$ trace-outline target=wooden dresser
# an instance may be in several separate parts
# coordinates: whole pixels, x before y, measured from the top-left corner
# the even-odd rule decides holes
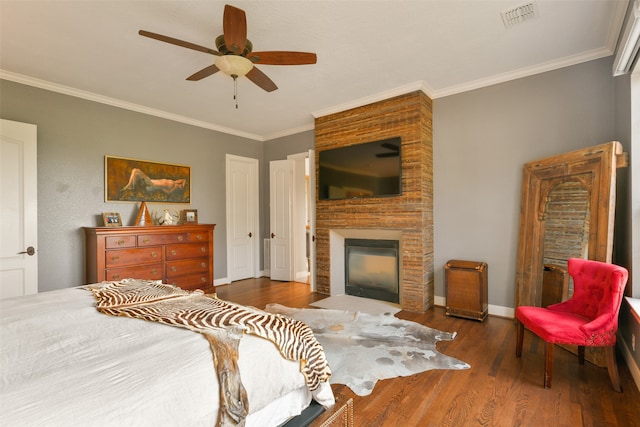
[[[195,225],[155,226],[101,227],[85,227],[86,247],[86,282],[90,283],[131,278],[161,280],[165,283],[176,285],[188,290],[201,289],[207,293],[211,293],[215,290],[213,285],[214,275],[213,257],[214,253],[214,232],[215,224],[199,224]]]

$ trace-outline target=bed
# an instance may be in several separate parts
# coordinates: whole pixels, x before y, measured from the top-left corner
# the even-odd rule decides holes
[[[219,385],[212,361],[212,353],[205,336],[191,331],[145,320],[108,316],[97,311],[93,294],[81,286],[0,301],[0,424],[8,426],[36,425],[57,426],[148,426],[167,425],[212,426],[218,421]],[[239,343],[239,372],[249,400],[249,413],[246,419],[246,426],[276,426],[297,415],[311,403],[312,394],[301,373],[299,362],[283,359],[273,342],[245,333]],[[314,399],[324,406],[331,406],[334,398],[327,383],[321,390],[314,391]]]

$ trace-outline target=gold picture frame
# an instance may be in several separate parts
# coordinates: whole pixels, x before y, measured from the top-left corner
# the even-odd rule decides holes
[[[195,209],[187,209],[181,211],[180,219],[180,223],[185,224],[197,224],[198,222],[198,217],[197,210]]]
[[[191,202],[190,194],[191,190],[191,167],[184,165],[164,163],[109,156],[105,156],[105,202],[136,202],[187,203]]]
[[[105,212],[101,215],[103,216],[104,226],[107,227],[120,227],[122,226],[122,222],[120,214],[117,212]]]

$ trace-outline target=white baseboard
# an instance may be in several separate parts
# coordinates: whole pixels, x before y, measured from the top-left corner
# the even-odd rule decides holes
[[[500,306],[494,305],[489,304],[488,309],[489,314],[500,317],[509,318],[513,319],[515,315],[515,311],[514,308]],[[446,307],[446,297],[436,296],[434,298],[434,304],[437,306]]]
[[[219,286],[228,284],[232,283],[230,279],[226,277],[225,278],[215,279],[214,280],[214,286]]]

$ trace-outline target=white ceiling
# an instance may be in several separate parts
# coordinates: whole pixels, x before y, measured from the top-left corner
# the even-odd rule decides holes
[[[317,52],[318,64],[298,66],[259,66],[280,88],[268,94],[245,78],[238,81],[238,110],[234,107],[232,79],[221,72],[197,82],[184,80],[193,73],[213,63],[215,56],[168,44],[137,35],[140,28],[216,49],[214,39],[222,33],[223,1],[82,0],[68,1],[0,0],[0,77],[161,116],[257,140],[266,140],[313,128],[314,117],[421,89],[433,99],[614,54],[628,0],[536,0],[538,17],[507,29],[502,23],[501,12],[528,2],[521,0],[325,1],[235,1],[231,4],[246,11],[249,37],[256,51],[277,50]]]

